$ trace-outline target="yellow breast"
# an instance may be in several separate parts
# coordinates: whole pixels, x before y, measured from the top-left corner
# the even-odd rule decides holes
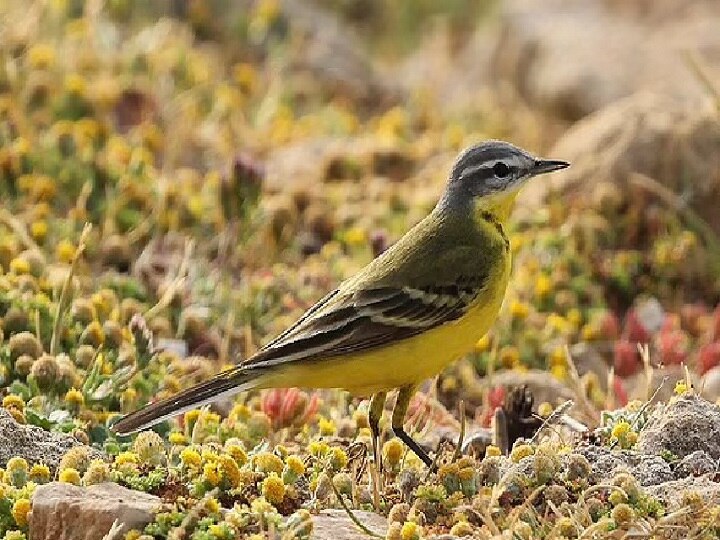
[[[412,384],[417,384],[440,373],[448,364],[471,351],[475,344],[493,325],[501,306],[510,274],[511,262],[509,252],[502,261],[498,261],[497,271],[491,274],[486,286],[463,317],[418,335],[381,348],[363,353],[327,358],[313,362],[304,362],[288,366],[280,372],[269,376],[266,386],[290,387],[343,388],[356,395],[363,396]]]

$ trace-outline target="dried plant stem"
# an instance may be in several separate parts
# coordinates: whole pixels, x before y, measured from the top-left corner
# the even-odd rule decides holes
[[[364,525],[354,514],[345,501],[342,495],[338,490],[334,483],[331,480],[330,484],[335,495],[338,501],[343,508],[346,513],[353,523],[364,533],[369,536],[376,538],[383,538],[385,537],[374,532]]]
[[[4,224],[12,230],[26,248],[37,252],[44,261],[44,255],[42,251],[39,247],[28,234],[24,225],[5,208],[0,208],[0,222]]]
[[[192,252],[194,248],[194,241],[188,240],[185,244],[184,254],[175,277],[171,282],[162,296],[157,303],[145,312],[143,316],[149,321],[152,317],[170,305],[176,294],[184,285],[186,280],[189,263]]]
[[[50,354],[53,355],[57,353],[62,327],[62,323],[63,317],[70,303],[71,288],[72,280],[81,256],[86,247],[86,240],[92,228],[91,223],[86,223],[81,234],[78,246],[73,257],[68,274],[63,284],[54,317],[53,330],[50,345]]]
[[[464,405],[464,401],[460,400],[459,404],[460,426],[460,432],[458,437],[458,441],[453,455],[453,461],[457,461],[460,457],[461,454],[465,436],[466,424],[466,417]]]
[[[566,358],[571,382],[571,388],[576,396],[579,405],[582,412],[586,415],[588,424],[598,425],[600,414],[590,402],[585,394],[581,379],[577,370],[574,360],[570,351],[569,347],[565,345]]]
[[[119,520],[117,518],[112,524],[110,529],[102,539],[103,540],[116,540],[121,538],[123,527]]]
[[[684,55],[686,62],[698,80],[705,88],[705,89],[715,102],[717,110],[720,114],[720,91],[708,73],[706,64],[697,52],[688,50]]]

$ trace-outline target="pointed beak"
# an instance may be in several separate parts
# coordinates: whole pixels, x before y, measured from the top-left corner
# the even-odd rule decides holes
[[[554,160],[536,159],[533,167],[531,173],[533,175],[537,175],[551,172],[559,170],[564,169],[570,166],[570,163],[565,161],[559,160]]]

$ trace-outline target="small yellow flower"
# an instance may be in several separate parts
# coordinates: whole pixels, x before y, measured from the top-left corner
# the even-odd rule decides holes
[[[180,454],[180,458],[182,463],[185,467],[198,469],[202,462],[201,456],[195,449],[191,448],[184,448]]]
[[[561,381],[567,380],[568,374],[568,368],[565,366],[556,365],[551,367],[550,371],[553,377]]]
[[[305,473],[305,466],[302,460],[298,457],[294,455],[289,455],[286,461],[286,464],[289,470],[290,470],[294,473],[299,476]]]
[[[529,308],[528,304],[521,302],[516,300],[511,303],[510,310],[512,317],[516,319],[523,320],[529,315]]]
[[[225,450],[237,463],[240,466],[244,465],[248,460],[247,454],[242,446],[238,444],[232,444],[226,446]]]
[[[34,221],[30,226],[30,232],[34,240],[38,242],[43,242],[47,236],[48,230],[48,226],[46,221],[42,221]]]
[[[30,469],[29,476],[31,481],[38,483],[47,483],[50,479],[50,470],[48,466],[44,464],[34,464]]]
[[[68,93],[80,96],[84,95],[86,91],[86,83],[85,79],[81,76],[77,74],[68,74],[65,79],[65,89]]]
[[[11,474],[15,472],[22,472],[27,473],[28,469],[28,465],[27,461],[23,458],[19,457],[14,457],[7,461],[6,468],[7,474]]]
[[[337,447],[333,447],[331,451],[331,455],[330,462],[332,468],[337,471],[342,469],[346,466],[348,462],[348,458],[347,454],[343,448]]]
[[[16,500],[12,508],[12,515],[14,519],[18,526],[23,527],[27,526],[28,522],[28,515],[31,509],[31,503],[29,499],[25,498],[21,498]]]
[[[404,454],[404,447],[401,441],[397,438],[394,438],[387,441],[383,446],[382,453],[388,465],[392,468],[396,468],[399,464]]]
[[[134,464],[136,465],[140,463],[140,459],[138,455],[134,452],[128,451],[124,451],[126,452],[122,452],[115,457],[115,464],[119,466],[126,464]]]
[[[254,456],[253,463],[256,469],[260,472],[281,474],[283,469],[283,464],[281,459],[277,456],[269,452],[263,452]]]
[[[546,418],[550,416],[554,410],[554,408],[551,404],[547,402],[542,402],[538,407],[538,413],[541,417]]]
[[[521,444],[514,447],[511,452],[510,457],[513,462],[517,463],[524,458],[534,454],[534,450],[533,447],[527,444]]]
[[[177,431],[172,431],[168,437],[168,441],[173,445],[183,445],[187,444],[188,440],[186,436],[182,433]]]
[[[688,386],[685,380],[680,380],[678,381],[677,381],[674,389],[674,393],[677,395],[682,395],[688,392]]]
[[[220,482],[221,478],[220,477],[219,464],[215,462],[206,463],[203,467],[203,479],[208,482],[212,486],[217,486]]]
[[[631,425],[625,421],[621,421],[614,426],[612,430],[612,437],[617,438],[615,439],[620,439],[626,436],[631,430]]]
[[[267,501],[274,505],[282,503],[285,495],[286,489],[282,479],[275,473],[270,473],[264,480],[262,483],[261,492]]]
[[[499,354],[499,359],[502,366],[507,368],[511,368],[516,367],[520,365],[520,352],[517,346],[508,345],[501,348]]]
[[[34,44],[28,51],[28,61],[31,67],[35,69],[46,69],[52,66],[55,60],[55,50],[51,45],[45,44]]]
[[[549,277],[544,274],[540,274],[537,278],[535,284],[535,295],[541,299],[547,297],[551,293],[553,288],[552,283]]]
[[[244,92],[251,92],[257,81],[257,73],[253,65],[248,63],[238,63],[233,68],[233,76],[235,81]]]
[[[195,409],[185,413],[184,420],[184,421],[186,425],[190,425],[198,420],[200,416],[201,412],[199,409]]]
[[[312,441],[308,446],[308,451],[312,456],[317,457],[322,457],[326,455],[329,451],[329,446],[326,442],[322,441]]]
[[[216,498],[210,498],[206,501],[205,506],[206,510],[211,514],[218,514],[220,511],[220,505]]]
[[[503,455],[499,447],[494,445],[489,445],[486,447],[485,456],[487,457],[491,457]]]
[[[81,408],[84,404],[84,397],[82,393],[78,389],[72,388],[65,394],[65,403],[72,407],[77,408]]]
[[[10,265],[9,267],[11,272],[16,275],[25,275],[30,274],[31,270],[30,263],[23,257],[15,257],[10,261]]]
[[[61,470],[58,479],[60,482],[67,483],[79,486],[81,482],[81,478],[79,473],[76,469],[72,468],[68,468]]]
[[[251,412],[248,406],[244,404],[236,404],[232,409],[229,415],[229,418],[234,421],[245,421],[249,419],[251,415]],[[187,415],[186,420],[187,422]]]
[[[414,522],[408,521],[403,524],[400,535],[402,540],[417,540],[421,537],[422,533],[422,528]]]
[[[238,487],[241,483],[241,473],[237,462],[229,455],[221,455],[219,459],[220,466],[224,480],[225,478],[232,487]]]
[[[21,411],[23,411],[25,407],[25,403],[21,396],[14,394],[9,394],[3,398],[2,402],[2,406],[7,409],[11,408],[15,408]]]
[[[335,423],[330,419],[325,418],[321,417],[318,422],[319,431],[321,436],[331,436],[335,434],[337,430]]]

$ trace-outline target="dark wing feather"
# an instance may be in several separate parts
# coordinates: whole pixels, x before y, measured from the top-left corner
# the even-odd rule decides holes
[[[429,286],[403,287],[385,286],[359,290],[352,294],[335,291],[318,303],[300,320],[243,364],[261,367],[304,359],[319,359],[336,355],[363,352],[414,336],[461,317],[485,284],[485,279],[479,276],[475,278],[463,277],[453,284]]]

